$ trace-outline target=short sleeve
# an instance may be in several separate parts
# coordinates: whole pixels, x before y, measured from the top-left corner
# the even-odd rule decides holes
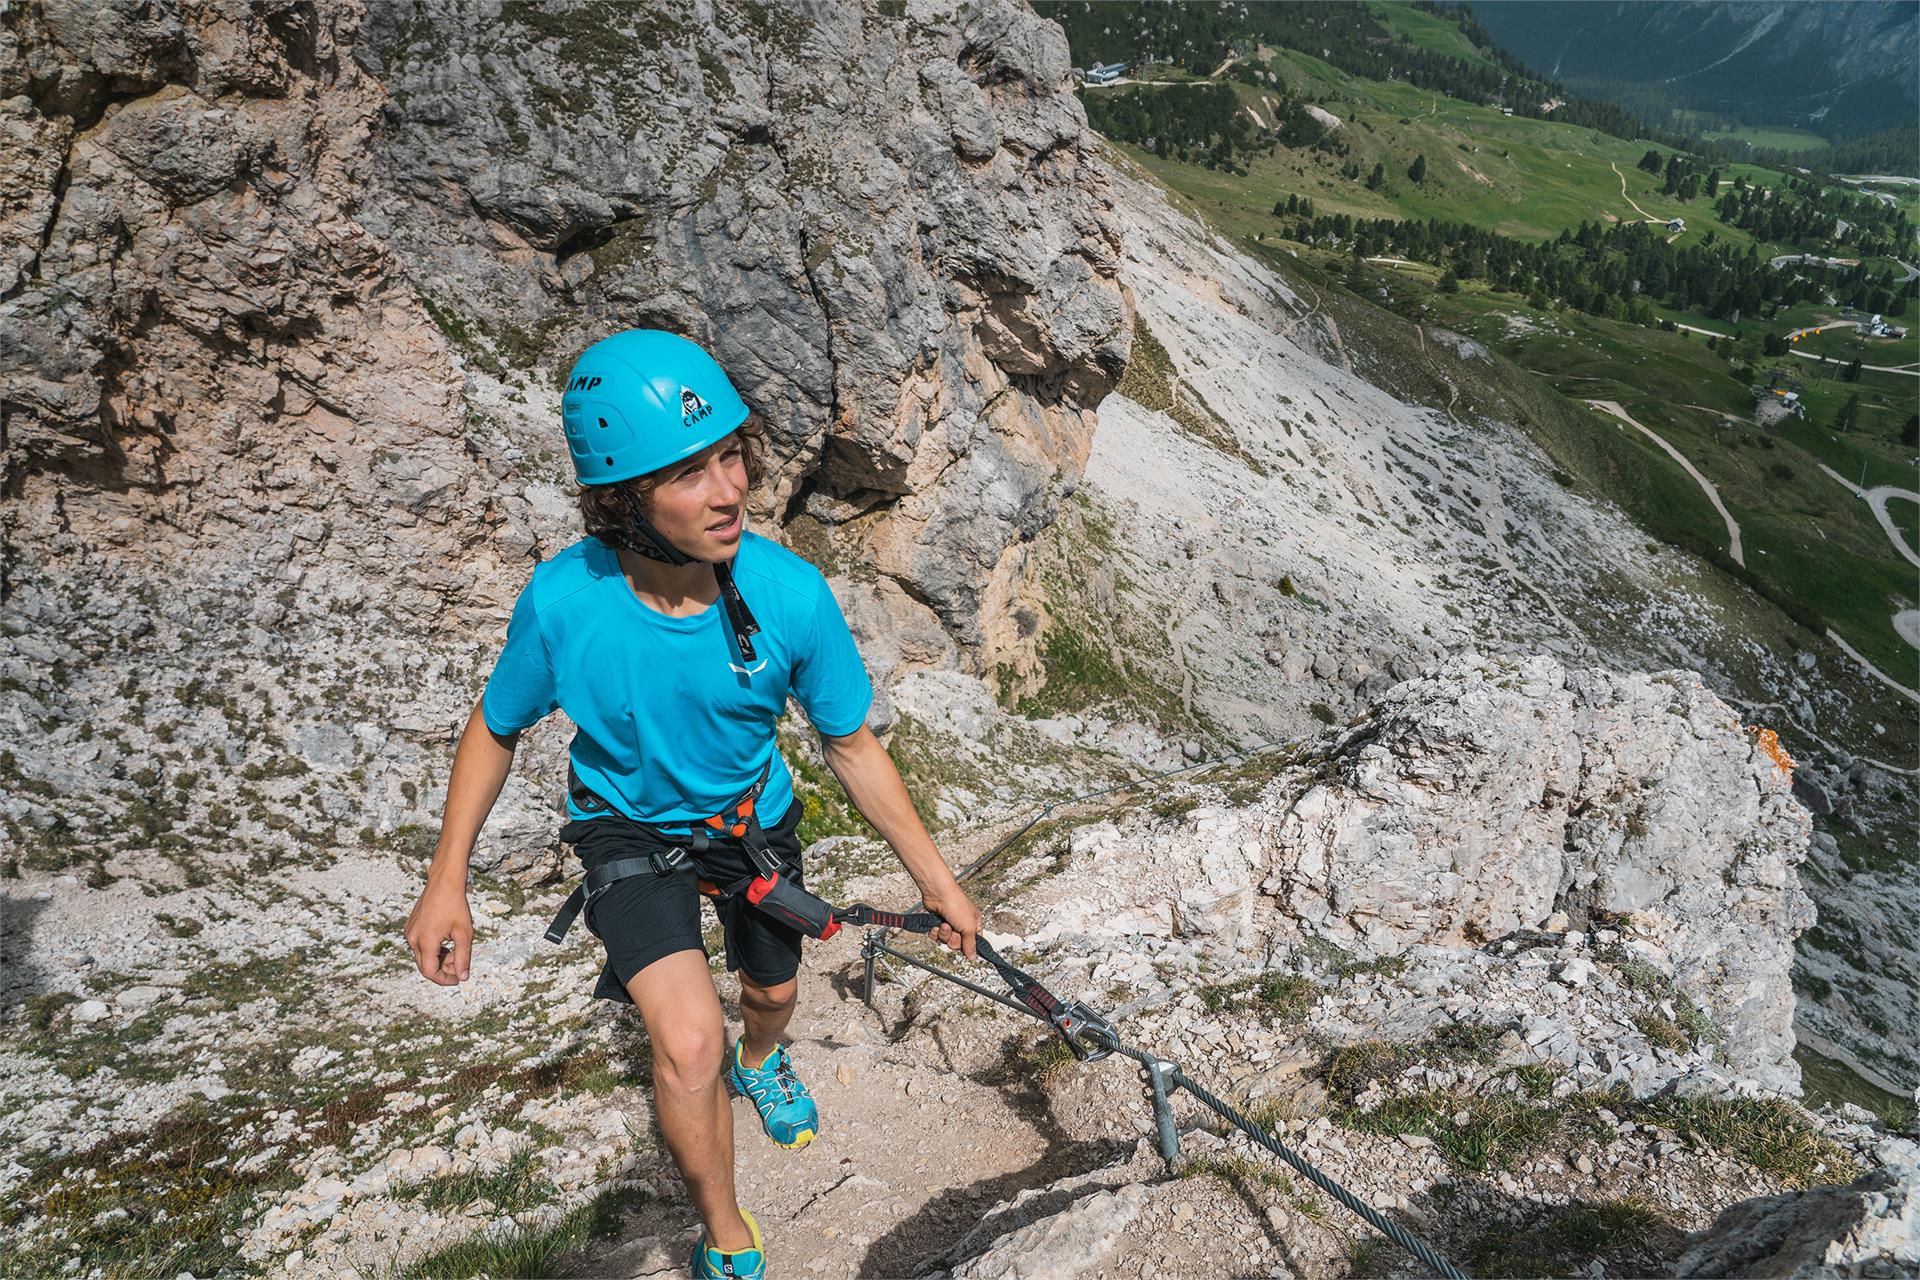
[[[815,576],[817,596],[814,604],[811,642],[796,659],[793,675],[793,692],[812,725],[825,736],[837,737],[855,733],[865,722],[872,700],[872,684],[840,607],[823,578]]]
[[[505,645],[494,666],[482,696],[482,715],[489,729],[503,737],[521,731],[558,708],[557,691],[548,651],[532,599],[532,584],[519,595],[509,621]]]

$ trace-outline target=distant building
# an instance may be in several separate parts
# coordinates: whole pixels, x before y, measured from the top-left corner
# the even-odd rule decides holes
[[[1120,77],[1129,65],[1121,61],[1111,64],[1096,63],[1083,74],[1087,84],[1107,84]]]
[[[1881,314],[1874,314],[1869,321],[1857,323],[1856,330],[1861,336],[1887,338],[1904,338],[1906,333],[1904,329],[1886,322]]]
[[[1684,217],[1674,217],[1667,222],[1666,227],[1670,232],[1679,233],[1684,231],[1685,227]]]
[[[1501,109],[1503,116],[1511,117],[1514,113],[1512,107],[1504,107]]]

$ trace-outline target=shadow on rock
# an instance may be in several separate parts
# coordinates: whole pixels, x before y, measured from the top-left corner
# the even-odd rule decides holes
[[[47,973],[29,962],[34,921],[49,905],[47,901],[9,895],[0,895],[0,1020],[9,1020],[29,1001],[46,993]]]
[[[1687,1230],[1645,1201],[1630,1198],[1546,1205],[1506,1194],[1489,1182],[1449,1184],[1419,1198],[1443,1225],[1436,1229],[1397,1216],[1477,1280],[1587,1276],[1597,1261],[1608,1277],[1670,1276],[1689,1239]],[[1419,1265],[1383,1236],[1371,1233],[1355,1251],[1352,1274],[1357,1277],[1398,1276]]]

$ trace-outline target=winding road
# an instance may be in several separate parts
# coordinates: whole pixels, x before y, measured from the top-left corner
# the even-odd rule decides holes
[[[1878,522],[1889,539],[1904,558],[1916,567],[1920,569],[1920,552],[1910,545],[1892,520],[1887,509],[1887,500],[1896,498],[1920,505],[1920,492],[1892,486],[1877,486],[1871,489],[1863,489],[1824,463],[1819,463],[1819,469],[1859,498],[1867,502]]]
[[[1729,535],[1731,560],[1744,568],[1744,556],[1740,528],[1723,502],[1716,487],[1682,454],[1661,436],[1629,416],[1617,402],[1601,400],[1587,400],[1590,407],[1610,414],[1641,431],[1671,457],[1695,480],[1723,520]]]

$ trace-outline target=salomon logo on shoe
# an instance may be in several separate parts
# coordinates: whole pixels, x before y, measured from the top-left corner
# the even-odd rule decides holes
[[[690,1270],[696,1280],[765,1280],[765,1247],[757,1222],[749,1212],[741,1208],[740,1213],[749,1231],[752,1243],[748,1248],[731,1252],[724,1252],[709,1246],[704,1232],[696,1242]]]
[[[703,400],[693,390],[682,388],[683,424],[690,428],[713,412],[712,406]]]

